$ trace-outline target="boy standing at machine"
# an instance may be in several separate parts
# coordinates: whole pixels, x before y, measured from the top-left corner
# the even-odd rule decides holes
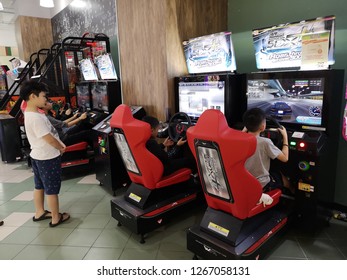
[[[31,151],[30,155],[34,174],[35,188],[34,193],[35,215],[32,221],[38,221],[51,218],[50,227],[54,227],[68,220],[71,216],[67,213],[59,213],[59,201],[58,196],[61,185],[61,156],[64,152],[66,147],[60,140],[58,134],[45,115],[38,112],[38,108],[44,107],[47,101],[46,93],[47,91],[46,85],[32,80],[29,80],[21,85],[20,96],[27,103],[27,107],[24,113],[25,123],[25,128],[28,139],[31,146]],[[50,211],[44,209],[44,200],[46,194],[47,202]]]

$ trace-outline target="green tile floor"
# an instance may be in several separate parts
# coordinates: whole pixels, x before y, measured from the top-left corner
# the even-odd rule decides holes
[[[60,210],[71,213],[71,219],[58,227],[52,228],[48,227],[49,220],[37,222],[31,221],[34,210],[32,198],[33,180],[31,169],[26,166],[24,162],[9,164],[0,162],[0,219],[5,221],[4,226],[0,227],[0,259],[5,260],[13,259],[18,260],[25,260],[29,259],[40,260],[48,259],[53,260],[82,260],[143,259],[160,259],[164,260],[175,259],[192,259],[193,254],[186,249],[186,229],[199,222],[203,214],[203,209],[196,209],[176,219],[148,235],[145,244],[140,244],[138,235],[132,233],[124,227],[117,227],[117,221],[111,217],[110,204],[112,197],[110,192],[99,186],[94,174],[85,174],[75,178],[67,178],[63,180],[60,198]],[[347,258],[347,223],[332,219],[331,225],[320,230],[312,236],[297,229],[290,229],[281,239],[265,258],[281,260],[299,259],[324,259],[343,260]]]

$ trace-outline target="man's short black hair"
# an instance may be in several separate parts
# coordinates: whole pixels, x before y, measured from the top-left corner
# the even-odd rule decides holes
[[[147,122],[149,125],[150,123],[151,128],[154,129],[155,129],[159,126],[159,122],[157,118],[150,116],[144,116],[142,119],[142,121]]]
[[[243,120],[244,124],[248,131],[253,132],[254,132],[258,131],[261,126],[263,122],[266,118],[266,114],[265,113],[262,109],[258,108],[253,108],[246,111],[243,116]]]
[[[38,82],[34,80],[29,80],[22,83],[20,90],[20,96],[23,100],[28,101],[29,99],[30,94],[34,94],[39,97],[39,93],[42,92],[48,92],[48,88],[46,84]]]

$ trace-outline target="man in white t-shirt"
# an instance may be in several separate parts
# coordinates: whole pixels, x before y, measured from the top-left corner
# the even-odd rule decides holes
[[[35,188],[34,193],[35,215],[32,221],[38,221],[51,218],[50,227],[54,227],[68,220],[71,216],[67,213],[59,213],[59,204],[58,195],[60,191],[61,183],[61,156],[65,151],[66,146],[60,140],[58,134],[47,118],[45,114],[38,112],[38,109],[44,106],[47,101],[46,95],[47,89],[46,85],[32,80],[30,80],[22,84],[20,91],[20,97],[28,103],[24,113],[25,127],[28,140],[31,146],[31,151],[30,155],[34,174]],[[44,200],[46,194],[47,202],[50,211],[44,209]]]

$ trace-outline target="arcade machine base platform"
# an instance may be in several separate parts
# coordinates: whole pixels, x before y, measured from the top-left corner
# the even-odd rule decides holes
[[[111,209],[112,217],[117,220],[119,226],[123,225],[128,228],[133,232],[141,235],[140,243],[145,243],[144,235],[165,224],[172,218],[190,209],[200,201],[201,195],[195,186],[191,187],[186,184],[181,184],[168,187],[164,190],[160,189],[156,190],[146,190],[142,186],[132,183],[128,189],[124,196],[118,196],[111,200]],[[145,200],[149,197],[152,197],[147,200],[151,202],[148,204],[136,205],[136,200],[141,201],[141,199]],[[137,191],[131,191],[139,188],[143,188],[141,194]],[[173,189],[181,190],[184,189],[184,192],[176,191],[172,192]],[[166,199],[162,199],[162,197],[166,197]],[[135,202],[131,202],[132,198]],[[168,193],[165,196],[164,193]]]
[[[291,211],[288,209],[282,209],[282,207],[275,207],[266,211],[244,221],[241,228],[237,228],[240,226],[235,218],[227,214],[208,208],[200,225],[193,226],[187,230],[187,249],[194,253],[194,259],[199,258],[220,260],[225,259],[257,259],[265,255],[271,246],[277,241],[280,234],[284,232],[291,220]],[[229,229],[225,229],[217,226],[211,221],[211,217],[216,215],[225,222],[230,225]],[[234,238],[234,242],[227,239],[226,235],[233,230],[235,226],[235,231],[240,233]]]

